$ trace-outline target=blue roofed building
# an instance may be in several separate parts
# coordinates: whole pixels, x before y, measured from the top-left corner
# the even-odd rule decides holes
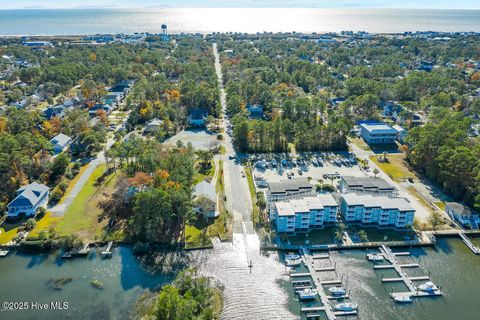
[[[22,187],[17,191],[16,196],[8,205],[7,217],[26,217],[35,215],[35,214],[40,207],[44,207],[47,205],[49,196],[49,188],[45,185],[34,182],[30,184]]]
[[[189,125],[196,127],[200,127],[205,126],[205,122],[208,115],[208,111],[205,109],[193,109],[189,111],[188,117],[188,121]]]
[[[256,104],[250,104],[246,106],[249,113],[249,117],[253,119],[262,119],[264,114],[264,109],[262,105]]]
[[[45,110],[44,113],[45,118],[49,120],[53,118],[54,117],[63,118],[65,114],[65,107],[60,105],[58,106],[50,107]]]

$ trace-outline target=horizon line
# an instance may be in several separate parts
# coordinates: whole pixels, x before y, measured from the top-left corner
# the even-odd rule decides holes
[[[29,7],[7,8],[0,8],[0,11],[9,11],[46,10],[97,10],[108,9],[127,10],[150,9],[317,9],[336,10],[340,9],[349,10],[420,10],[431,11],[435,10],[442,11],[450,11],[454,10],[459,11],[480,11],[480,7],[476,8],[434,8],[412,7],[390,7],[386,6],[382,7],[369,7],[365,6],[355,7],[337,6],[339,7],[321,6],[304,6],[298,7],[290,6],[278,7],[264,6],[252,7],[230,6],[202,6],[198,7],[194,6],[148,6],[134,7],[122,6],[124,7],[116,6],[92,6],[78,7],[72,6],[74,7]]]

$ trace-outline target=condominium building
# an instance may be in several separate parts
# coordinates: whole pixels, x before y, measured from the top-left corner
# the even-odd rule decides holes
[[[395,196],[398,194],[398,190],[394,186],[390,185],[387,181],[382,178],[376,177],[364,177],[344,176],[340,176],[339,189],[341,193],[365,193],[382,195]]]
[[[404,198],[381,196],[376,196],[368,194],[360,194],[350,193],[342,195],[340,207],[341,212],[346,223],[359,223],[365,225],[370,225],[387,228],[405,228],[413,225],[415,211],[408,200]]]
[[[278,233],[286,233],[307,232],[313,229],[319,229],[324,227],[324,225],[331,225],[337,223],[338,204],[332,196],[331,194],[323,194],[314,196],[275,202],[273,206],[273,214],[274,220]]]
[[[273,205],[275,202],[288,200],[291,199],[301,198],[307,196],[311,196],[315,195],[315,191],[313,186],[309,182],[306,178],[293,178],[295,179],[281,181],[277,182],[269,182],[269,188],[266,193],[267,208],[270,214],[270,219],[273,219]]]

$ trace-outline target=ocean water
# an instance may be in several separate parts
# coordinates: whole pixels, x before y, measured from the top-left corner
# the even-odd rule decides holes
[[[73,9],[51,10],[0,10],[0,35],[77,35],[103,33],[125,33],[144,32],[159,33],[161,24],[166,23],[170,33],[181,33],[240,32],[253,33],[266,31],[271,32],[336,32],[344,30],[361,31],[380,33],[388,33],[410,31],[473,31],[480,32],[480,10],[419,10],[397,9],[324,9],[302,8],[295,9],[247,8],[230,8],[172,9],[150,8],[148,9]]]

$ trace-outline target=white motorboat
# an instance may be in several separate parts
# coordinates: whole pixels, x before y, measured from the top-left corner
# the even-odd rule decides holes
[[[300,300],[308,300],[315,299],[315,298],[318,294],[317,290],[315,289],[310,289],[308,288],[298,292]]]
[[[358,305],[353,303],[341,303],[336,305],[335,305],[334,309],[340,311],[349,312],[354,311],[358,309]]]
[[[340,286],[333,286],[335,287],[330,287],[328,290],[332,295],[337,296],[341,296],[346,294],[346,289]]]
[[[293,259],[291,260],[286,260],[286,264],[288,267],[292,267],[300,265],[303,262],[302,259]]]
[[[301,256],[297,254],[290,253],[286,255],[285,258],[286,261],[291,260],[296,260],[301,259]]]
[[[367,258],[368,261],[382,261],[384,260],[384,256],[381,254],[367,254],[366,258]]]
[[[418,289],[425,292],[433,292],[437,290],[438,290],[438,288],[433,282],[429,281],[423,284],[418,286]]]
[[[409,303],[413,302],[413,299],[408,295],[398,295],[393,297],[393,300],[398,303]]]

